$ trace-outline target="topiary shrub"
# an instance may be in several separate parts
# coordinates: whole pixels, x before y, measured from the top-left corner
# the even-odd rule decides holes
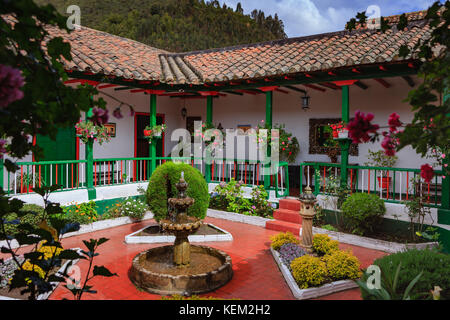
[[[355,234],[364,235],[373,231],[373,227],[379,224],[386,211],[384,201],[374,194],[360,193],[354,193],[343,203],[341,210],[346,223],[346,227],[351,232]]]
[[[349,251],[338,250],[334,250],[328,254],[323,257],[323,260],[326,264],[327,269],[329,277],[334,281],[342,280],[347,279],[357,279],[361,277],[360,264],[359,260]]]
[[[339,249],[339,242],[335,240],[332,240],[328,235],[324,234],[315,234],[313,238],[313,244],[312,244],[314,252],[318,254],[319,255],[325,255]]]
[[[295,259],[291,262],[291,266],[292,274],[298,285],[301,289],[305,289],[311,287],[317,287],[323,285],[327,280],[327,268],[325,263],[318,257],[307,255],[305,255]]]
[[[282,247],[281,246],[287,243],[291,243],[298,244],[299,240],[290,232],[286,232],[284,233],[280,233],[270,237],[271,242],[271,246],[274,250],[278,250]]]
[[[188,184],[187,195],[195,200],[195,203],[188,209],[187,214],[201,219],[205,219],[209,203],[210,197],[208,193],[208,186],[201,172],[187,164],[181,163],[166,162],[166,163],[158,167],[153,173],[150,179],[146,195],[149,207],[157,221],[166,218],[168,213],[168,199],[176,197],[179,193],[175,186],[179,181],[181,176],[181,172],[184,172],[184,178]]]
[[[401,262],[401,267],[397,281],[396,292],[389,292],[393,299],[400,299],[411,281],[419,274],[423,272],[421,276],[410,292],[409,295],[412,300],[423,299],[432,299],[432,295],[430,292],[435,286],[439,286],[442,290],[440,293],[440,300],[450,300],[450,255],[432,250],[422,250],[412,249],[405,251],[389,255],[375,260],[373,264],[379,266],[381,270],[381,287],[387,288],[384,278],[393,279],[396,271]],[[362,297],[366,300],[374,299],[375,297],[362,290]],[[369,275],[364,274],[361,281],[365,283]]]

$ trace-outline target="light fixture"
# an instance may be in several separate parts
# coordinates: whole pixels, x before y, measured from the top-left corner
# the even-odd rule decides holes
[[[310,96],[308,96],[306,91],[305,90],[304,95],[302,98],[302,109],[305,111],[309,110],[311,108],[309,107],[310,101]]]
[[[185,119],[187,115],[186,102],[184,99],[184,105],[181,111],[181,115],[184,121],[184,119]]]

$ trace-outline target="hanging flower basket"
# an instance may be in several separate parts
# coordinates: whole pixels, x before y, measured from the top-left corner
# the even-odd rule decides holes
[[[331,124],[329,125],[330,127],[333,131],[333,138],[336,139],[348,138],[348,130],[342,121],[340,122],[335,124]]]
[[[144,132],[144,137],[148,139],[150,144],[152,143],[152,139],[157,139],[162,137],[162,133],[165,132],[166,128],[166,125],[164,124],[160,125],[158,125],[151,127],[152,126],[148,126],[144,129],[143,134]]]
[[[80,138],[80,140],[85,144],[90,140],[88,139],[93,139],[101,145],[105,142],[108,142],[112,139],[106,127],[94,125],[91,121],[83,121],[78,123],[77,123],[75,127],[76,131],[76,136]]]
[[[338,131],[338,138],[348,138],[349,136],[349,132],[345,127],[342,131]]]

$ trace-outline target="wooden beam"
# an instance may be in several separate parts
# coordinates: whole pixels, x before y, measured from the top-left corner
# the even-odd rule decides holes
[[[279,88],[278,88],[276,89],[275,90],[275,91],[280,92],[285,94],[289,94],[289,91],[284,90]]]
[[[304,90],[293,86],[288,85],[284,86],[284,87],[294,91],[300,92],[305,94],[307,92]]]
[[[115,84],[104,84],[106,85],[102,85],[97,88],[100,89],[104,89],[113,87],[117,87],[119,85]]]
[[[361,81],[357,81],[356,83],[355,81],[355,85],[362,89],[366,90],[368,87],[368,85],[367,85]]]
[[[386,80],[378,78],[373,79],[376,81],[386,88],[390,88],[391,87],[391,83],[390,85]]]
[[[318,83],[318,85],[328,88],[335,90],[340,90],[341,88],[341,87],[334,85],[336,84],[329,83],[325,82],[327,83]]]
[[[415,86],[415,82],[414,81],[410,76],[403,76],[402,78],[407,82],[410,87],[414,87]]]
[[[321,88],[317,86],[310,84],[303,84],[304,86],[318,91],[324,92],[327,90],[322,88]]]
[[[277,86],[266,86],[268,87],[263,87],[257,88],[260,90],[264,92],[273,91],[277,89],[279,87]]]
[[[244,94],[240,92],[230,91],[225,91],[223,92],[228,93],[234,95],[238,95],[243,96]]]
[[[239,90],[234,90],[237,92],[249,94],[253,95],[257,95],[258,93],[253,91],[241,89],[237,89]]]
[[[134,87],[125,86],[127,87],[123,87],[115,88],[114,91],[118,91],[129,90],[134,89]]]

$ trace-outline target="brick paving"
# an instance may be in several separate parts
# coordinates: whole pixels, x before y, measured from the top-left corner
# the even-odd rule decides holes
[[[279,233],[265,228],[214,218],[206,218],[205,222],[211,223],[230,232],[235,240],[226,242],[206,242],[202,244],[222,250],[228,253],[232,257],[234,275],[231,281],[217,290],[203,295],[228,299],[235,298],[246,300],[295,300],[270,252],[270,236]],[[151,221],[147,221],[129,225],[127,225],[78,236],[63,239],[62,243],[65,248],[83,247],[82,240],[104,237],[111,239],[97,251],[101,254],[95,258],[94,264],[103,265],[120,276],[107,278],[102,277],[94,278],[90,283],[97,290],[97,294],[85,294],[82,299],[91,300],[160,300],[160,296],[138,290],[129,280],[128,275],[132,259],[140,252],[162,244],[125,244],[124,240],[125,236],[148,225]],[[340,244],[342,249],[350,248],[362,263],[362,267],[366,267],[372,263],[374,259],[383,256],[384,252],[344,244]],[[319,298],[325,300],[355,300],[360,299],[359,289],[353,289]],[[68,290],[60,285],[50,297],[52,299],[73,298]],[[81,269],[83,276],[87,269],[87,262],[83,260],[77,264]]]

